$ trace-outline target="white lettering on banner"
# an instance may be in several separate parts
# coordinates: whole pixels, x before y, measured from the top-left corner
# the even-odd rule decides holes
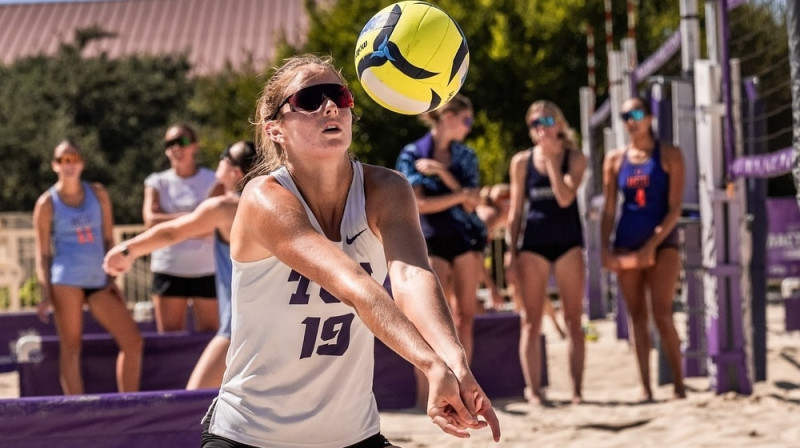
[[[800,249],[800,231],[795,232],[779,233],[772,233],[768,235],[767,244],[767,249],[789,249],[796,248]],[[784,253],[784,259],[786,254]]]

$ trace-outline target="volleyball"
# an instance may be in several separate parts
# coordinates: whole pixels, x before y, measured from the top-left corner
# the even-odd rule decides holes
[[[469,64],[469,51],[463,32],[455,21],[445,12],[436,6],[420,1],[403,1],[387,6],[372,17],[360,32],[355,50],[355,64],[359,81],[369,96],[383,107],[398,113],[412,115],[434,110],[447,102],[459,91],[466,77]]]

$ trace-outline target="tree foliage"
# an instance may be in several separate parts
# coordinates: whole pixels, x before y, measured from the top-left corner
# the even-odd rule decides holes
[[[173,117],[185,116],[185,106],[194,91],[187,76],[190,67],[185,56],[141,56],[110,59],[104,56],[89,58],[80,56],[83,47],[95,32],[77,32],[76,43],[65,43],[52,57],[38,56],[21,59],[8,66],[0,67],[0,152],[4,165],[4,174],[0,179],[0,210],[32,210],[37,197],[56,180],[50,164],[54,147],[64,138],[71,138],[81,145],[86,162],[84,179],[106,183],[112,198],[117,222],[141,222],[141,206],[143,191],[143,174],[164,168],[165,160],[161,143],[165,128]]]
[[[264,66],[226,67],[220,74],[194,78],[186,55],[132,56],[115,59],[81,56],[82,49],[93,39],[114,38],[113,33],[94,27],[76,31],[73,42],[64,43],[53,56],[28,56],[0,69],[0,156],[5,164],[0,183],[0,211],[31,211],[37,196],[56,180],[49,163],[54,145],[67,136],[82,145],[87,162],[84,179],[105,182],[111,194],[118,223],[141,222],[142,182],[147,173],[167,168],[161,141],[167,125],[183,121],[198,127],[203,164],[212,165],[223,148],[235,140],[252,139],[252,118],[256,100],[266,80]],[[470,69],[462,92],[474,102],[476,122],[466,142],[478,152],[483,184],[506,181],[510,156],[531,144],[523,117],[531,102],[543,98],[559,104],[573,128],[579,128],[579,87],[587,85],[586,26],[594,28],[598,106],[607,96],[603,0],[433,0],[459,23],[467,38],[470,51]],[[356,112],[362,118],[354,127],[353,151],[365,162],[391,167],[403,145],[421,136],[427,130],[417,118],[388,111],[370,99],[358,83],[353,61],[355,42],[365,22],[392,0],[328,1],[304,0],[309,22],[308,38],[301,47],[280,46],[274,65],[288,55],[305,52],[330,54],[342,69],[356,97]],[[769,102],[790,104],[789,89],[780,87],[788,78],[787,42],[784,17],[770,4],[744,4],[731,13],[732,55],[742,58],[742,76],[760,76],[762,91],[776,92]],[[659,47],[680,25],[678,2],[637,2],[637,52],[640,62]],[[613,0],[614,43],[627,34],[626,1]],[[666,76],[680,76],[680,58],[678,54],[657,73]],[[770,129],[786,125],[784,115],[770,118]]]
[[[474,102],[476,121],[467,143],[478,151],[483,184],[506,181],[510,156],[532,144],[523,118],[528,107],[534,100],[545,99],[553,101],[563,109],[572,127],[578,128],[579,115],[578,88],[587,82],[585,25],[590,24],[597,30],[603,30],[603,0],[440,0],[432,2],[450,14],[462,28],[470,49],[470,70],[461,92]],[[332,54],[350,82],[356,98],[357,111],[361,117],[352,148],[363,160],[392,167],[401,147],[424,133],[426,129],[416,118],[397,114],[382,108],[369,98],[358,83],[354,65],[354,47],[360,30],[372,15],[393,2],[384,0],[363,0],[359,2],[337,2],[333,8],[329,3],[306,0],[310,23],[307,43],[298,48],[284,47],[282,55],[304,52]],[[615,22],[624,23],[625,11],[623,2],[616,7]],[[604,79],[602,58],[598,57],[599,83]],[[626,31],[618,25],[615,30],[618,38]]]

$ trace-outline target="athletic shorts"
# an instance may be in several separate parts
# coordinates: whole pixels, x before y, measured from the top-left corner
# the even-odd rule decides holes
[[[201,440],[201,448],[259,448],[253,446],[237,442],[230,439],[212,434],[209,431],[211,416],[213,412],[216,402],[213,402],[203,421],[203,430]],[[384,448],[392,445],[380,432],[359,442],[343,448]]]
[[[467,241],[463,238],[456,236],[452,237],[436,237],[426,238],[426,243],[428,251],[428,255],[431,257],[435,256],[443,259],[451,263],[459,256],[470,251],[475,251],[482,252],[485,245],[485,241],[483,246],[474,241]]]
[[[85,299],[87,299],[93,294],[104,289],[105,288],[82,288],[84,295]]]
[[[659,245],[656,249],[656,253],[657,252],[662,249],[667,248],[673,248],[678,249],[680,245],[679,233],[677,228],[674,228],[671,232]],[[615,246],[615,251],[618,253],[623,253],[632,252],[641,248],[639,247],[634,248],[628,247]]]
[[[541,256],[546,259],[551,263],[555,263],[561,256],[576,247],[583,247],[578,244],[565,244],[543,245],[523,245],[519,251],[527,251]]]
[[[187,297],[216,299],[216,292],[215,275],[191,278],[174,276],[167,274],[157,273],[153,273],[151,292],[154,294],[166,297]]]

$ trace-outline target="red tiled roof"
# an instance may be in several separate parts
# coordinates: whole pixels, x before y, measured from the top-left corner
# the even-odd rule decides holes
[[[227,60],[236,68],[251,55],[258,69],[271,61],[279,34],[283,33],[289,42],[296,44],[304,39],[308,24],[302,0],[116,0],[108,1],[14,5],[0,6],[0,63],[9,64],[19,57],[54,53],[61,42],[73,42],[75,29],[96,25],[104,30],[117,33],[117,37],[92,41],[85,49],[83,55],[91,56],[105,52],[109,57],[134,54],[167,54],[187,52],[196,74],[204,74],[220,70]]]

